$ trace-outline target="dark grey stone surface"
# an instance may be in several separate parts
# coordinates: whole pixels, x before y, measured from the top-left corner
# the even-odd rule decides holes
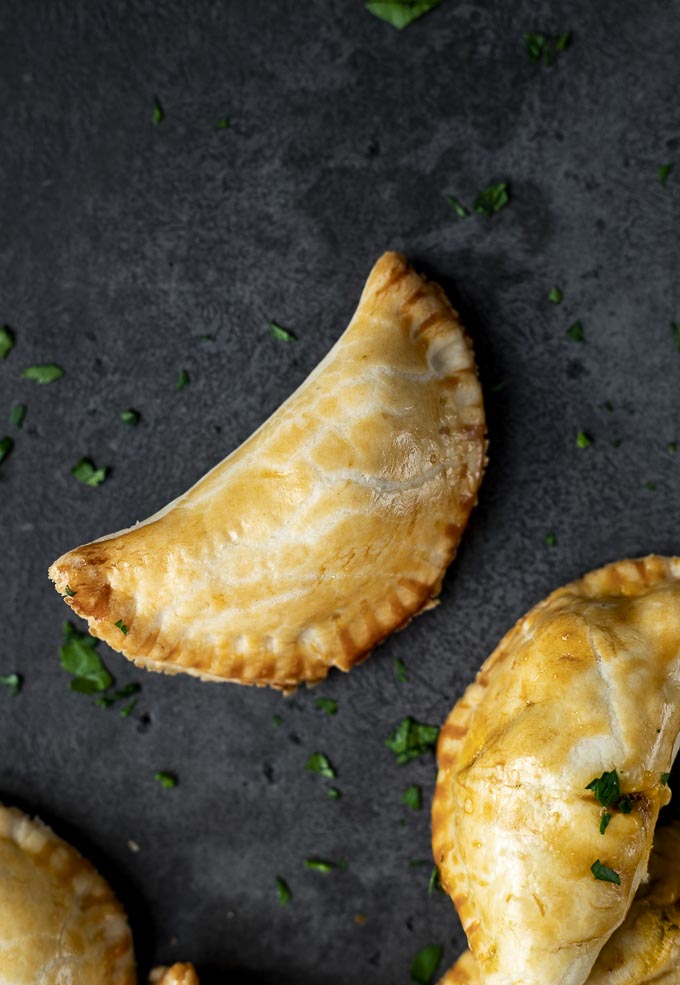
[[[143,972],[153,960],[194,959],[207,983],[229,981],[304,985],[408,982],[410,958],[425,943],[445,945],[444,969],[463,944],[449,900],[429,894],[429,817],[400,805],[402,790],[415,781],[432,794],[433,761],[396,766],[383,741],[405,713],[438,724],[507,627],[550,589],[595,566],[625,555],[677,551],[679,457],[666,449],[680,434],[680,361],[669,323],[679,321],[680,85],[678,2],[449,0],[401,34],[369,15],[360,2],[88,0],[0,2],[0,319],[16,331],[17,347],[0,366],[0,414],[17,445],[0,469],[2,632],[0,674],[18,670],[26,680],[19,698],[0,693],[0,797],[40,814],[96,861],[129,906]],[[57,655],[66,610],[46,579],[47,564],[66,549],[142,518],[178,494],[250,433],[306,375],[342,332],[373,261],[385,248],[399,248],[444,283],[460,306],[476,345],[488,405],[491,461],[478,506],[437,608],[388,641],[361,667],[287,701],[274,693],[142,673],[100,645],[117,681],[143,683],[138,709],[126,720],[71,691]],[[455,219],[445,194],[470,202],[480,188],[499,179],[510,182],[512,203],[494,218]],[[551,69],[530,63],[522,45],[525,30],[574,31],[573,44]],[[336,764],[342,801],[327,800],[324,781],[304,770],[305,760],[320,749]],[[69,469],[84,454],[113,471],[99,490],[77,484]],[[19,379],[24,366],[50,360],[65,367],[65,379],[44,388]],[[348,860],[349,869],[324,877],[302,869],[310,854]],[[278,344],[267,332],[271,318],[297,331],[298,344]],[[23,430],[8,427],[9,405],[19,399],[29,406]],[[282,909],[273,892],[277,873],[289,881],[295,900]],[[317,694],[337,699],[339,714],[331,719],[312,707]],[[178,788],[165,791],[152,778],[158,768],[177,772]],[[131,405],[143,413],[138,429],[125,428],[117,414]],[[575,319],[582,319],[586,342],[574,343],[564,333]],[[664,189],[657,180],[657,165],[677,161]],[[150,121],[154,94],[167,114],[160,127]],[[560,308],[545,300],[553,284],[565,290]],[[409,683],[395,680],[396,657],[408,665]],[[580,427],[595,439],[587,450],[574,445]],[[186,390],[174,390],[181,367],[192,377]],[[228,114],[231,129],[213,129]]]

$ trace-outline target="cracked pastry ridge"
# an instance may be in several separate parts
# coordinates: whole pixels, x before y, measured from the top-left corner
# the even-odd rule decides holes
[[[624,921],[603,946],[585,985],[677,985],[680,981],[680,822],[676,821],[672,825],[657,828],[649,865],[650,877],[648,882],[642,883]],[[479,969],[470,951],[466,951],[440,981],[439,985],[484,985]]]
[[[551,593],[507,634],[450,714],[440,734],[438,749],[439,770],[432,812],[433,851],[443,887],[454,900],[484,985],[583,985],[602,947],[624,919],[646,871],[658,812],[671,796],[660,775],[669,771],[677,750],[680,727],[680,558],[650,557],[613,563]],[[630,799],[630,812],[613,808],[604,835],[600,831],[603,809],[588,784],[616,769],[622,795]],[[596,878],[590,867],[598,860],[618,875],[621,884]]]
[[[385,637],[433,604],[477,496],[485,464],[485,413],[471,343],[441,288],[416,274],[399,254],[387,253],[373,267],[350,326],[305,382],[250,438],[183,495],[143,523],[68,552],[51,566],[49,575],[74,611],[88,620],[90,631],[143,667],[170,672],[184,671],[208,679],[272,686],[287,690],[323,679],[333,665],[347,671]],[[116,625],[119,620],[129,629],[125,636]]]

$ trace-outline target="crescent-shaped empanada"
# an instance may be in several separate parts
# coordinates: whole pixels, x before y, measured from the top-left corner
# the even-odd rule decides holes
[[[604,943],[623,920],[646,870],[658,811],[670,796],[662,778],[676,754],[680,724],[680,558],[651,557],[608,565],[552,593],[509,632],[452,711],[439,737],[439,770],[432,815],[434,853],[443,886],[454,900],[485,985],[583,985]],[[607,807],[599,803],[590,784],[616,771],[621,796],[606,795]]]
[[[680,823],[676,822],[671,826],[657,828],[649,863],[650,877],[648,883],[642,883],[624,921],[603,946],[585,985],[680,985]],[[466,951],[440,981],[439,985],[484,985],[478,966],[470,951]]]
[[[171,672],[184,671],[207,679],[276,686],[285,689],[322,680],[332,665],[348,671],[380,641],[433,603],[475,501],[485,462],[485,415],[471,344],[441,288],[416,274],[399,254],[387,253],[375,264],[349,328],[311,375],[255,434],[186,493],[141,524],[66,553],[50,567],[50,576],[73,610],[88,620],[90,631],[143,667]]]
[[[16,809],[0,806],[0,982],[6,985],[134,985],[136,980],[132,940],[125,913],[108,885],[87,860],[39,821],[31,819]]]

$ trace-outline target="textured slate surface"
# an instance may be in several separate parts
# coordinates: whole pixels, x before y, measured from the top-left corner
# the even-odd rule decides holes
[[[99,863],[130,909],[142,972],[153,960],[194,959],[207,982],[400,984],[420,946],[441,942],[448,963],[463,946],[449,900],[429,894],[429,818],[400,805],[401,792],[414,781],[432,793],[432,760],[398,767],[382,742],[405,713],[438,724],[506,628],[547,591],[592,567],[624,555],[677,551],[679,457],[665,447],[680,436],[680,361],[669,323],[680,318],[678,291],[680,156],[677,2],[446,2],[401,34],[364,11],[361,2],[131,2],[0,3],[0,319],[16,331],[17,347],[0,366],[0,415],[17,399],[29,405],[24,428],[14,432],[15,451],[0,467],[1,674],[19,670],[26,682],[19,698],[0,693],[0,798],[39,813]],[[390,640],[361,668],[287,701],[276,694],[142,673],[100,646],[117,680],[144,684],[137,710],[126,720],[71,691],[57,655],[66,610],[46,580],[46,566],[67,548],[142,518],[178,494],[250,433],[309,372],[344,328],[373,260],[387,247],[401,249],[451,291],[474,338],[488,405],[492,457],[480,502],[436,609]],[[471,201],[482,186],[502,179],[510,182],[512,203],[494,218],[456,219],[444,195]],[[574,31],[573,44],[550,69],[529,62],[521,39],[525,30]],[[324,750],[336,766],[343,800],[327,800],[324,781],[303,769],[315,750]],[[99,490],[79,485],[68,470],[84,454],[113,471]],[[50,360],[65,367],[65,379],[44,388],[18,378],[25,365]],[[349,869],[324,877],[301,867],[310,854],[349,861]],[[271,318],[295,330],[298,344],[277,343],[267,332]],[[282,909],[273,892],[277,873],[289,881],[295,900]],[[152,778],[158,768],[177,772],[178,788],[165,791]],[[138,429],[125,428],[117,414],[131,405],[143,413]],[[318,694],[338,700],[334,719],[312,707]],[[677,160],[665,189],[657,180],[656,166]],[[582,319],[586,342],[572,342],[565,330]],[[154,94],[167,114],[161,126],[151,124]],[[560,308],[545,300],[553,284],[565,291]],[[595,439],[587,450],[574,445],[580,427]],[[397,657],[408,665],[408,684],[394,678]],[[190,373],[190,386],[174,390],[181,367]],[[214,130],[225,114],[232,128]]]

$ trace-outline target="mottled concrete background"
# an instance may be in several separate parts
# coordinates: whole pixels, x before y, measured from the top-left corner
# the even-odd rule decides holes
[[[369,14],[358,0],[180,2],[176,0],[4,0],[0,5],[0,321],[12,326],[18,344],[0,367],[1,419],[16,448],[0,467],[2,631],[0,673],[21,672],[25,689],[16,699],[0,689],[0,797],[39,813],[96,860],[130,909],[143,972],[152,960],[194,959],[206,980],[307,985],[407,983],[412,955],[425,944],[444,944],[443,969],[463,945],[459,924],[446,897],[428,897],[431,759],[397,767],[383,741],[405,713],[438,724],[503,632],[550,589],[605,561],[651,551],[678,552],[678,455],[666,448],[680,437],[680,359],[670,326],[680,319],[678,288],[680,176],[680,6],[679,2],[449,0],[401,34]],[[70,691],[57,657],[65,608],[46,580],[47,565],[67,548],[145,517],[183,490],[250,433],[310,371],[345,327],[373,260],[387,247],[401,249],[451,291],[475,340],[488,406],[492,457],[478,507],[437,608],[385,644],[363,667],[287,702],[277,694],[142,673],[100,646],[118,682],[141,681],[140,704],[127,720]],[[457,219],[444,196],[453,193],[468,204],[485,184],[506,180],[512,203],[494,218]],[[523,33],[573,31],[573,44],[550,69],[526,58]],[[303,764],[316,749],[332,758],[344,798],[336,803]],[[112,472],[98,490],[77,483],[69,469],[84,454]],[[55,361],[67,374],[43,388],[19,378],[25,365]],[[302,869],[308,855],[348,860],[348,870],[324,876]],[[427,804],[419,814],[399,803],[408,784],[421,783]],[[271,319],[296,331],[297,344],[279,343],[268,334]],[[277,904],[273,880],[285,876],[295,897],[286,909]],[[29,406],[21,431],[7,423],[12,400]],[[179,786],[163,790],[152,778],[159,768],[176,772]],[[121,424],[118,413],[131,405],[143,414],[138,429]],[[334,719],[314,710],[318,694],[338,700]],[[580,318],[586,341],[570,340],[565,330]],[[154,95],[166,111],[162,125],[151,123]],[[677,165],[662,188],[656,167],[674,161]],[[396,682],[394,658],[405,661],[409,683]],[[561,307],[545,299],[553,284],[565,292]],[[575,447],[579,428],[594,438],[587,450]],[[174,383],[184,367],[191,383],[178,393]]]

